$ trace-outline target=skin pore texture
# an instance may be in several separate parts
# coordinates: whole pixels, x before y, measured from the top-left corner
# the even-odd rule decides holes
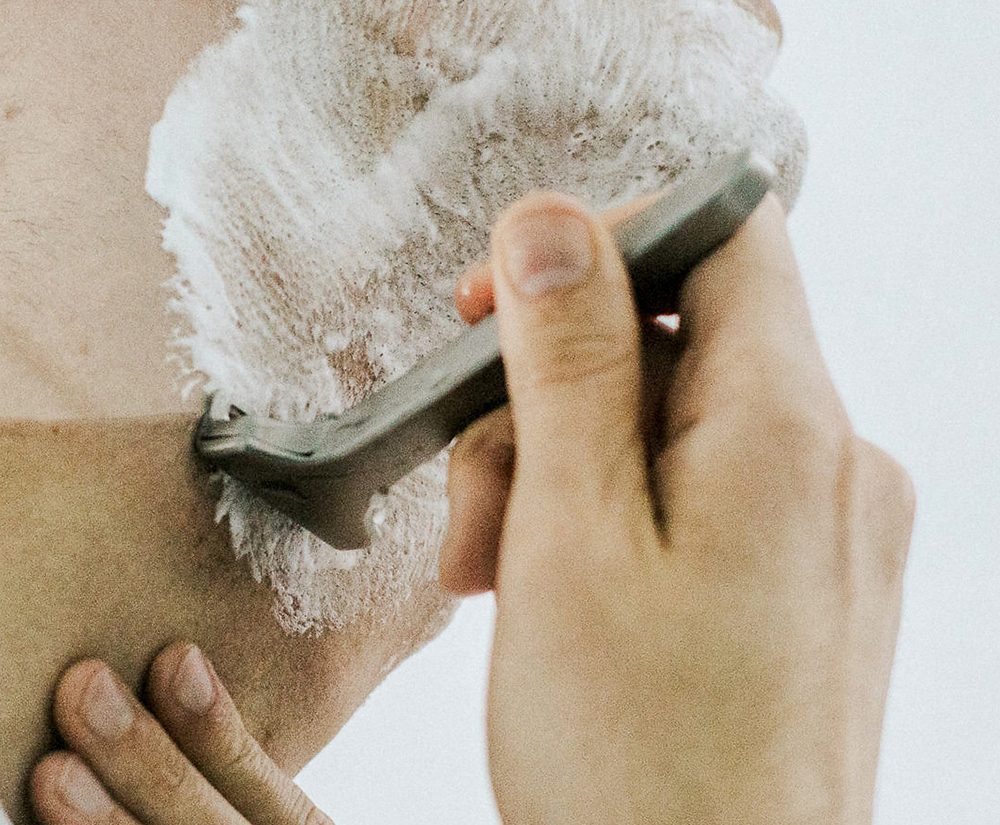
[[[24,805],[24,782],[31,765],[54,741],[48,714],[52,689],[63,668],[82,657],[102,657],[137,689],[155,652],[174,639],[191,639],[211,658],[255,737],[285,770],[296,771],[329,741],[391,668],[439,630],[440,593],[416,592],[406,611],[382,626],[360,624],[316,638],[284,635],[271,614],[271,592],[234,562],[226,526],[214,523],[215,490],[189,453],[190,434],[204,401],[197,395],[181,400],[175,367],[165,360],[172,320],[164,311],[164,284],[176,266],[160,245],[162,211],[143,190],[149,132],[188,61],[234,26],[235,2],[195,2],[81,4],[45,1],[29,4],[0,2],[0,362],[0,448],[5,458],[0,480],[0,783],[0,800],[17,824],[31,821]],[[768,2],[736,1],[778,32],[778,16]]]

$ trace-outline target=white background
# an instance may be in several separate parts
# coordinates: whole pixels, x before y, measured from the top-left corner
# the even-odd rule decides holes
[[[918,516],[906,581],[903,619],[885,726],[876,811],[878,825],[998,825],[1000,816],[1000,564],[996,548],[1000,527],[1000,180],[1000,5],[996,1],[956,3],[866,3],[831,0],[821,3],[786,2],[781,9],[786,39],[771,81],[801,112],[809,129],[810,157],[801,197],[789,220],[791,232],[827,362],[859,433],[887,449],[908,467],[918,489]],[[496,825],[487,771],[483,721],[485,688],[494,605],[491,594],[466,601],[448,631],[391,675],[300,777],[300,783],[339,825]]]

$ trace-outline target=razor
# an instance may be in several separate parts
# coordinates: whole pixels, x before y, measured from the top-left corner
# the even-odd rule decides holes
[[[249,415],[232,406],[228,419],[213,419],[206,410],[195,432],[194,449],[206,464],[246,483],[262,499],[336,549],[362,548],[370,543],[367,515],[371,498],[441,451],[472,422],[508,400],[495,316],[490,315],[346,412],[299,423]],[[642,211],[616,225],[612,232],[629,273],[637,310],[648,315],[675,306],[685,277],[696,265],[735,233],[766,195],[777,173],[772,163],[748,148],[717,158],[701,172],[668,191]]]

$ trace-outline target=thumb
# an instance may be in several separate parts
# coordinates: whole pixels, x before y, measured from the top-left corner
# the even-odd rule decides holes
[[[578,198],[558,193],[535,191],[508,207],[496,222],[491,238],[491,263],[500,341],[514,422],[517,455],[515,484],[533,479],[550,491],[554,486],[572,493],[571,500],[598,505],[640,489],[647,496],[644,447],[641,433],[639,327],[627,273],[614,237]]]

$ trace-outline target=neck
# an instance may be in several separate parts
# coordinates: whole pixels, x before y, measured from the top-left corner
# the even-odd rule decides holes
[[[24,788],[32,765],[56,740],[48,717],[52,691],[61,672],[72,662],[89,656],[105,659],[138,691],[151,658],[168,642],[187,638],[201,645],[217,667],[254,735],[283,768],[294,773],[329,741],[400,656],[419,646],[420,609],[413,610],[404,625],[356,626],[318,638],[284,636],[271,614],[271,593],[233,559],[226,525],[214,524],[214,486],[193,457],[190,445],[197,416],[174,415],[145,418],[62,422],[0,421],[0,454],[4,455],[4,477],[0,487],[0,518],[5,535],[0,547],[0,674],[4,675],[0,706],[0,797],[17,823],[28,822]]]
[[[25,801],[26,780],[35,761],[58,742],[48,713],[54,686],[67,665],[84,657],[103,658],[137,691],[152,657],[167,643],[183,638],[199,644],[211,658],[254,736],[283,769],[295,773],[329,741],[394,664],[427,642],[447,617],[436,581],[414,583],[406,602],[318,638],[285,636],[272,615],[272,593],[233,558],[227,525],[214,523],[216,490],[192,456],[191,437],[201,407],[196,398],[188,412],[140,418],[111,417],[177,408],[174,370],[162,366],[167,331],[161,285],[174,263],[160,247],[157,229],[162,215],[142,189],[147,137],[186,62],[233,25],[231,0],[140,2],[77,4],[40,0],[6,16],[0,32],[0,97],[14,89],[7,127],[18,159],[0,185],[0,200],[21,218],[11,228],[17,266],[0,279],[0,322],[11,325],[14,352],[0,352],[0,386],[18,388],[0,398],[0,795],[16,825],[32,822]]]

